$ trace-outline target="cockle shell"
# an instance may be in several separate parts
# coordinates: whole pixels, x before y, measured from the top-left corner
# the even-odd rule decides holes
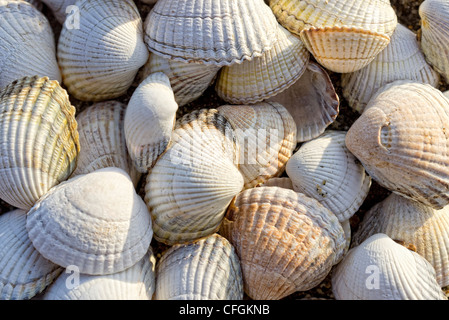
[[[294,120],[286,109],[278,103],[272,102],[262,102],[254,105],[223,105],[217,108],[218,112],[228,120],[234,131],[240,148],[239,165],[239,169],[243,176],[245,184],[243,188],[249,188],[257,185],[272,177],[278,176],[285,170],[285,165],[292,154],[296,144],[296,126]]]
[[[31,241],[28,236],[26,226],[26,211],[20,209],[16,209],[0,215],[0,300],[20,300],[29,299],[35,296],[41,292],[56,279],[63,270],[60,266],[54,264],[43,257],[33,246]]]
[[[24,1],[12,1],[1,0],[0,3],[0,71],[0,90],[12,82],[26,76],[33,76],[37,75],[42,77],[47,76],[52,80],[62,81],[56,57],[56,52],[54,34],[47,18],[34,6]],[[36,48],[39,48],[39,53],[36,52]]]
[[[331,0],[327,1],[311,0],[270,0],[270,6],[279,22],[290,31],[299,35],[306,46],[320,64],[333,72],[353,72],[367,65],[380,52],[388,45],[390,38],[397,24],[397,17],[389,1],[381,0],[369,0],[365,1],[353,0]]]
[[[362,163],[369,175],[382,186],[392,191],[438,209],[440,209],[449,203],[449,156],[447,152],[449,145],[448,132],[449,116],[449,100],[438,90],[427,84],[409,81],[396,81],[381,88],[375,96],[371,99],[364,112],[354,123],[349,130],[346,137],[346,146]]]
[[[395,242],[385,234],[379,233],[367,239],[358,246],[351,249],[341,262],[337,265],[332,274],[332,290],[336,300],[447,300],[436,280],[435,271],[430,263],[418,254]]]
[[[158,73],[150,74],[137,88],[134,92],[127,106],[124,123],[124,129],[128,152],[135,166],[139,172],[146,173],[154,164],[158,158],[166,149],[170,142],[176,119],[176,114],[178,107],[170,83],[169,78],[163,73]]]
[[[296,151],[288,161],[286,167],[287,174],[292,181],[294,190],[316,199],[337,216],[340,222],[350,219],[360,207],[368,194],[371,184],[371,179],[366,173],[364,168],[350,152],[345,145],[346,131],[328,130],[321,136],[305,143]]]
[[[138,9],[132,0],[107,0],[99,2],[92,0],[81,0],[76,3],[81,18],[79,27],[75,28],[68,27],[64,24],[59,38],[57,55],[64,83],[69,93],[75,98],[85,101],[102,101],[116,98],[127,92],[139,70],[148,59],[149,53],[143,40],[143,32],[142,21]]]
[[[46,193],[49,189],[68,178],[75,169],[77,158],[80,148],[78,138],[77,124],[75,118],[75,108],[71,105],[66,91],[54,80],[50,80],[46,77],[41,78],[36,77],[25,77],[13,82],[0,92],[0,182],[0,198],[13,206],[26,210],[30,209],[40,197]]]
[[[144,202],[136,192],[129,176],[126,172],[119,168],[111,167],[102,169],[83,175],[78,175],[56,186],[46,193],[32,209],[27,214],[27,228],[29,236],[35,248],[47,259],[61,266],[66,267],[73,265],[77,267],[80,273],[95,275],[109,274],[119,272],[134,265],[146,254],[152,239],[152,229],[151,218]]]
[[[123,271],[107,275],[97,275],[75,274],[76,269],[66,269],[46,291],[43,300],[151,300],[155,289],[155,271],[156,259],[151,248],[143,258],[135,264]]]
[[[157,264],[157,284],[155,294],[155,300],[242,300],[244,295],[242,274],[239,259],[233,247],[228,240],[217,234],[213,234],[207,237],[191,243],[174,245],[164,252]]]
[[[151,53],[149,58],[142,70],[140,74],[141,79],[144,79],[152,73],[162,72],[166,74],[170,80],[171,87],[175,96],[175,99],[179,106],[183,106],[195,100],[201,96],[213,82],[220,68],[216,66],[193,62],[183,62],[165,58],[156,54]]]
[[[170,245],[192,241],[210,235],[217,231],[222,221],[226,209],[231,201],[243,188],[243,178],[237,166],[239,153],[238,146],[231,124],[215,109],[203,109],[190,112],[178,120],[172,136],[173,143],[150,170],[147,176],[145,188],[145,200],[153,219],[154,238],[158,241]]]
[[[66,18],[66,17],[70,12],[70,6],[74,5],[76,1],[77,0],[40,0],[44,3],[50,8],[53,14],[59,23],[63,24]]]
[[[338,115],[340,102],[337,94],[328,73],[316,63],[310,61],[303,75],[289,88],[271,98],[266,101],[277,102],[284,106],[289,112],[295,121],[297,129],[296,138],[298,143],[310,140],[319,136],[324,132],[326,128],[334,122]]]
[[[366,212],[361,222],[357,231],[354,235],[352,245],[356,246],[372,235],[378,233],[383,233],[395,240],[403,241],[405,244],[414,246],[416,252],[422,256],[431,263],[435,270],[437,281],[441,287],[449,286],[449,206],[444,207],[443,209],[437,210],[413,200],[408,199],[396,194],[392,193],[387,198],[373,206],[370,210]]]
[[[334,264],[338,262],[343,255],[346,245],[345,234],[335,215],[315,200],[292,190],[276,187],[258,187],[245,190],[238,194],[226,213],[220,233],[232,243],[241,261],[244,283],[244,288],[249,297],[256,300],[270,299],[280,299],[298,291],[304,291],[314,287],[324,280]]]
[[[134,166],[128,152],[124,130],[124,124],[126,105],[118,101],[106,101],[96,103],[86,108],[76,116],[78,127],[80,147],[80,151],[76,168],[73,175],[86,174],[102,168],[111,167],[117,167],[122,169],[129,174],[136,187],[141,175]]]
[[[309,61],[310,54],[300,39],[278,24],[277,40],[272,49],[263,53],[261,57],[254,58],[250,61],[244,61],[240,64],[236,63],[229,66],[225,66],[220,70],[215,87],[218,96],[228,103],[233,104],[251,104],[260,102],[285,90],[297,81],[305,71]]]
[[[420,46],[428,62],[444,77],[446,81],[449,81],[449,59],[446,53],[448,50],[448,39],[449,27],[448,23],[449,15],[449,3],[444,0],[424,0],[419,7],[419,15],[421,19],[421,26],[420,31],[421,35],[420,40]]]
[[[232,0],[159,0],[148,15],[144,23],[145,33],[145,40],[150,51],[165,57],[187,62],[200,61],[206,64],[213,64],[219,66],[229,65],[260,56],[266,51],[272,48],[276,40],[277,20],[267,5],[261,0],[248,0],[244,1]]]
[[[365,67],[355,72],[342,74],[342,81],[343,95],[346,99],[351,107],[361,113],[362,113],[366,105],[379,88],[387,84],[397,80],[411,80],[430,84],[434,87],[438,86],[440,77],[436,71],[426,62],[425,57],[420,48],[415,34],[410,30],[399,23],[392,36],[389,44],[383,51],[378,54],[374,60]]]

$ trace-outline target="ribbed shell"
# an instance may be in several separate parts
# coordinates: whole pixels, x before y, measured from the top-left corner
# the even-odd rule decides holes
[[[163,73],[152,73],[142,82],[133,93],[126,109],[124,124],[124,130],[128,152],[135,166],[139,172],[145,173],[154,165],[158,158],[167,148],[170,142],[176,119],[176,114],[178,107],[170,83],[169,78]]]
[[[378,233],[383,233],[395,240],[403,241],[407,245],[412,245],[416,248],[416,252],[422,256],[431,263],[435,270],[437,281],[441,287],[449,286],[449,207],[447,206],[441,210],[437,210],[414,201],[392,193],[386,199],[372,207],[364,216],[357,231],[354,235],[352,245],[356,246],[372,235]]]
[[[389,45],[379,54],[375,58],[370,64],[358,71],[351,73],[342,74],[342,82],[343,94],[351,107],[358,112],[362,113],[366,105],[379,88],[387,84],[397,80],[411,80],[430,84],[435,87],[438,86],[440,77],[436,71],[426,62],[425,57],[420,48],[415,34],[410,30],[399,23],[391,38]]]
[[[449,81],[449,57],[445,54],[448,50],[449,30],[449,26],[448,22],[449,18],[449,2],[442,0],[424,0],[419,7],[419,15],[421,19],[421,33],[420,46],[428,62],[444,77],[446,81]]]
[[[338,217],[340,223],[352,217],[362,204],[367,196],[371,185],[371,179],[366,173],[364,168],[349,151],[345,145],[346,131],[341,131],[329,130],[319,137],[304,143],[294,155],[288,161],[286,167],[287,174],[292,181],[294,190],[316,199]]]
[[[65,20],[67,16],[70,12],[67,7],[74,5],[76,1],[77,0],[40,0],[44,3],[50,8],[53,14],[58,21],[58,22],[62,24]]]
[[[75,108],[71,105],[66,91],[55,81],[51,81],[46,77],[26,77],[13,82],[0,92],[0,169],[0,198],[13,206],[26,210],[30,209],[39,198],[47,192],[50,188],[67,179],[75,169],[79,148],[77,125],[75,118]]]
[[[332,290],[336,300],[447,300],[435,277],[435,271],[429,262],[416,253],[395,242],[385,234],[378,233],[365,240],[362,244],[350,250],[343,260],[334,270],[332,276]]]
[[[129,174],[136,187],[141,175],[134,166],[128,154],[124,131],[124,122],[126,105],[118,101],[106,101],[96,103],[88,107],[78,114],[76,118],[78,124],[79,140],[81,146],[76,169],[72,175],[86,174],[102,168],[111,167],[117,167],[122,169]]]
[[[150,73],[163,72],[169,77],[171,86],[175,96],[175,99],[179,106],[183,106],[195,100],[200,97],[213,82],[220,68],[216,66],[193,62],[183,62],[165,58],[156,54],[151,53],[149,59],[143,68],[140,74],[141,79],[145,79]]]
[[[267,101],[277,102],[284,106],[289,112],[295,121],[297,129],[296,138],[298,143],[310,140],[317,137],[323,133],[328,126],[334,122],[339,113],[339,99],[328,73],[316,63],[310,61],[306,70],[302,76],[289,88],[273,97],[268,99]]]
[[[44,290],[64,269],[45,259],[33,246],[31,241],[28,236],[26,226],[26,210],[17,209],[0,215],[0,300],[23,300],[32,298]]]
[[[143,32],[142,21],[138,9],[132,0],[105,0],[100,2],[93,0],[81,0],[76,4],[79,8],[80,22],[79,28],[70,28],[64,24],[59,38],[57,55],[64,83],[69,93],[75,98],[85,101],[102,101],[119,97],[127,92],[139,70],[147,61],[149,53],[143,40]]]
[[[271,50],[267,51],[260,57],[255,58],[250,61],[245,61],[240,64],[235,64],[223,67],[218,76],[215,88],[219,96],[228,103],[233,104],[250,104],[260,102],[285,90],[297,81],[305,71],[309,61],[310,54],[300,39],[278,24],[277,40],[274,46]]]
[[[76,270],[68,269],[62,274],[58,278],[46,291],[43,300],[151,300],[155,289],[155,270],[156,260],[150,247],[148,252],[142,259],[132,266],[123,271],[108,275],[97,275],[75,274]]]
[[[159,0],[147,16],[144,26],[145,30],[145,40],[150,51],[161,55],[165,57],[187,62],[196,61],[222,66],[249,60],[262,55],[262,53],[272,48],[276,40],[276,30],[277,22],[275,17],[267,5],[261,0]]]
[[[143,201],[136,192],[130,178],[126,172],[118,168],[111,167],[97,170],[91,173],[74,177],[69,180],[58,185],[45,194],[39,201],[28,213],[26,226],[31,240],[34,246],[44,257],[53,262],[64,267],[71,265],[76,265],[81,273],[96,275],[110,274],[122,271],[138,262],[146,254],[152,239],[152,229],[151,218]]]
[[[227,211],[220,233],[228,239],[234,247],[240,259],[243,275],[245,292],[254,300],[269,300],[280,299],[298,291],[305,291],[318,285],[327,275],[334,264],[338,262],[344,252],[346,245],[345,234],[335,215],[316,201],[292,190],[276,187],[258,187],[242,191],[235,199]]]
[[[37,75],[41,77],[47,76],[52,80],[62,81],[56,57],[56,52],[54,34],[47,18],[34,6],[24,1],[12,1],[1,0],[0,3],[0,72],[0,89],[4,88],[12,82],[26,76],[33,76]]]
[[[245,183],[244,188],[251,188],[263,182],[272,177],[278,176],[284,171],[286,163],[291,156],[296,145],[296,126],[294,120],[286,109],[280,104],[273,102],[262,102],[262,103],[251,105],[224,105],[217,108],[218,112],[228,120],[234,130],[240,150],[239,163],[239,169],[243,176]]]
[[[214,109],[208,110],[204,109],[191,112],[178,120],[173,135],[173,144],[158,160],[147,176],[145,188],[145,199],[153,219],[154,236],[156,240],[170,245],[192,241],[209,235],[217,231],[222,221],[226,209],[234,196],[238,194],[243,188],[243,178],[237,167],[239,154],[237,142],[230,123]]]
[[[447,128],[449,121],[449,100],[438,90],[427,84],[408,81],[396,81],[385,86],[371,99],[364,112],[354,123],[349,130],[346,137],[347,148],[361,161],[369,175],[385,188],[433,207],[439,210],[449,203],[449,132]]]
[[[163,253],[161,258],[157,264],[157,284],[155,294],[155,300],[242,300],[244,295],[242,274],[239,259],[233,247],[228,240],[217,234],[212,235],[189,244],[180,244],[170,247],[167,251]]]

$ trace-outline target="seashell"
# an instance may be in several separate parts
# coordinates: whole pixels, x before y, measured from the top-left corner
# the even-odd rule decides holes
[[[396,241],[402,241],[407,244],[411,244],[416,248],[416,252],[422,256],[431,263],[435,270],[437,282],[441,288],[449,285],[449,206],[444,207],[443,209],[437,210],[417,202],[392,193],[386,199],[375,205],[365,213],[357,231],[354,235],[352,245],[356,246],[372,235],[378,233],[384,233]]]
[[[385,86],[371,99],[364,112],[354,123],[349,130],[346,137],[346,146],[362,163],[368,174],[382,186],[396,193],[416,200],[435,208],[440,209],[449,203],[449,172],[448,168],[449,160],[446,150],[449,146],[448,133],[446,127],[449,122],[449,100],[438,90],[429,85],[416,82],[399,80]]]
[[[0,163],[0,198],[12,206],[26,210],[30,209],[40,197],[46,193],[49,189],[68,178],[75,169],[78,154],[80,150],[75,112],[75,108],[71,105],[66,91],[54,80],[50,80],[46,77],[25,77],[11,83],[0,92],[0,152],[2,161]]]
[[[150,57],[142,70],[140,76],[143,80],[152,73],[163,72],[169,77],[171,86],[175,97],[175,99],[179,106],[183,106],[199,98],[213,82],[220,68],[216,66],[192,62],[188,63],[165,58],[155,54],[150,54]]]
[[[293,185],[292,180],[288,177],[275,177],[267,180],[259,186],[270,187],[279,187],[293,190]]]
[[[203,1],[195,0],[159,0],[148,15],[144,23],[145,35],[145,41],[150,51],[167,58],[188,62],[196,61],[219,66],[229,65],[258,57],[273,47],[276,40],[277,21],[270,9],[262,0],[249,0],[245,1],[227,0],[207,0]]]
[[[399,23],[391,38],[389,45],[370,63],[365,67],[355,72],[342,74],[342,82],[343,94],[351,107],[358,112],[362,113],[366,105],[377,90],[386,84],[390,83],[397,80],[411,80],[430,84],[434,87],[438,86],[440,77],[436,71],[426,62],[425,57],[420,48],[415,33]]]
[[[353,72],[364,67],[371,61],[387,46],[397,24],[397,16],[389,1],[381,0],[371,0],[362,2],[355,0],[331,0],[327,1],[309,0],[270,0],[270,7],[280,23],[290,31],[299,35],[308,49],[319,63],[329,70],[340,73]]]
[[[126,111],[124,123],[124,130],[128,152],[135,166],[139,172],[146,173],[149,168],[152,167],[158,158],[166,149],[170,142],[176,119],[176,114],[178,107],[172,90],[170,84],[169,78],[163,73],[155,73],[148,76],[138,87],[134,92],[128,104]]]
[[[150,246],[149,250],[142,259],[132,266],[123,271],[108,275],[94,275],[78,274],[76,281],[73,280],[76,269],[66,269],[65,273],[61,274],[51,286],[46,291],[43,300],[151,300],[155,289],[155,271],[156,259]],[[67,282],[72,285],[67,287]],[[72,284],[71,280],[76,283]]]
[[[217,108],[218,112],[228,120],[235,132],[240,149],[239,163],[239,169],[243,176],[244,180],[244,188],[250,188],[259,184],[272,177],[278,176],[284,171],[286,163],[292,154],[296,144],[296,127],[293,119],[287,110],[280,104],[272,102],[263,102],[255,105],[223,105]]]
[[[47,18],[34,6],[24,1],[12,1],[0,0],[0,6],[0,51],[0,89],[5,87],[16,80],[26,76],[33,76],[38,75],[42,77],[47,76],[52,80],[62,81],[56,57],[56,52],[54,34]],[[36,48],[39,48],[39,54],[36,54]]]
[[[298,80],[305,71],[309,61],[310,54],[300,39],[279,25],[277,26],[277,40],[272,49],[263,53],[261,57],[254,58],[250,61],[245,61],[228,66],[224,66],[219,73],[215,88],[218,96],[228,103],[233,104],[251,104],[260,102],[285,90]]]
[[[21,300],[30,299],[41,292],[56,279],[63,269],[47,260],[38,253],[34,248],[28,236],[26,226],[26,211],[20,209],[16,209],[0,215],[0,241],[1,245],[0,252],[0,300]]]
[[[332,290],[336,300],[448,300],[436,281],[435,271],[429,262],[416,253],[395,242],[385,234],[379,233],[370,237],[358,246],[350,250],[341,263],[337,265],[332,274]]]
[[[42,2],[46,4],[46,6],[50,8],[57,21],[62,24],[63,24],[67,16],[67,14],[71,13],[71,6],[75,5],[76,0],[41,0]]]
[[[196,240],[214,233],[218,230],[230,201],[243,189],[243,177],[237,167],[239,151],[231,124],[215,109],[203,109],[190,112],[178,120],[172,135],[173,144],[158,160],[147,176],[145,188],[145,201],[153,219],[154,238],[160,242],[170,245]]]
[[[445,97],[449,99],[449,90],[445,91],[444,90],[443,94]]]
[[[243,288],[243,281],[239,259],[234,249],[227,239],[217,234],[213,234],[207,237],[188,244],[178,244],[171,247],[163,254],[157,264],[157,284],[155,294],[155,300],[242,300],[244,295]]]
[[[104,0],[99,6],[98,1],[90,0],[83,0],[76,3],[81,18],[79,28],[72,28],[64,24],[59,38],[57,55],[64,83],[68,91],[74,98],[85,101],[102,101],[116,98],[126,93],[133,81],[140,67],[144,65],[148,58],[149,53],[143,40],[143,32],[142,21],[138,9],[132,0]]]
[[[144,202],[136,192],[128,174],[120,168],[111,167],[97,170],[88,174],[76,176],[56,186],[46,193],[27,214],[27,228],[29,236],[34,246],[45,258],[65,268],[74,265],[78,268],[79,272],[92,275],[102,275],[120,272],[134,265],[146,254],[152,239],[152,228],[151,219]]]
[[[303,75],[289,88],[273,97],[269,98],[268,101],[279,103],[287,109],[295,121],[297,129],[296,137],[298,143],[310,140],[319,136],[324,132],[326,128],[334,122],[339,113],[339,99],[328,73],[316,63],[310,61]]]
[[[294,190],[316,199],[333,213],[335,214],[340,222],[350,219],[361,206],[368,194],[371,184],[371,179],[366,173],[364,168],[350,152],[345,145],[346,131],[328,130],[321,136],[305,143],[292,156],[287,163],[286,168],[287,174],[292,181]]]
[[[234,247],[240,259],[244,282],[244,289],[248,296],[255,300],[268,300],[281,299],[297,291],[306,291],[318,285],[329,273],[333,265],[339,261],[344,252],[346,244],[345,234],[335,215],[315,200],[292,190],[276,187],[258,187],[245,190],[238,194],[226,213],[220,233],[229,240]]]
[[[111,167],[117,167],[122,169],[129,174],[134,185],[136,187],[141,175],[134,166],[129,156],[125,138],[124,128],[124,124],[126,105],[118,101],[107,101],[96,103],[86,108],[75,117],[78,125],[79,139],[81,148],[78,157],[77,166],[72,176],[86,174],[102,168]]]
[[[442,0],[424,0],[419,7],[419,15],[421,19],[420,38],[420,46],[428,62],[443,76],[446,81],[449,81],[449,60],[447,54],[441,54],[448,51],[447,44],[447,36],[449,31],[449,27],[447,22],[449,18],[449,2]]]

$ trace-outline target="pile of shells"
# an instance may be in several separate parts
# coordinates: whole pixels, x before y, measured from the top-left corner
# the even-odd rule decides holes
[[[445,0],[418,0],[414,26],[407,25],[393,1],[383,0],[156,0],[0,0],[0,272],[0,299],[89,300],[270,300],[312,298],[346,300],[448,300],[444,289],[449,286],[449,95],[444,82],[449,80],[449,56],[445,56],[449,26],[449,6]]]

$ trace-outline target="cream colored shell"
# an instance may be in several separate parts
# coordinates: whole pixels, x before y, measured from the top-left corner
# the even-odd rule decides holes
[[[44,195],[49,189],[70,177],[76,167],[77,157],[80,150],[75,112],[75,108],[71,105],[66,91],[61,87],[57,81],[52,81],[45,77],[41,78],[36,77],[25,77],[13,82],[0,92],[0,153],[1,157],[0,166],[0,197],[12,206],[26,210],[30,209],[40,197]]]
[[[159,0],[147,16],[144,24],[145,32],[145,40],[150,51],[165,57],[187,62],[195,61],[220,66],[228,65],[252,59],[261,55],[272,48],[276,40],[276,30],[277,22],[275,17],[267,5],[261,0],[248,0],[244,1],[234,0]]]
[[[449,286],[449,205],[440,210],[436,210],[430,207],[417,202],[392,193],[386,199],[375,205],[371,209],[365,213],[356,233],[354,234],[352,246],[356,246],[372,235],[378,233],[384,233],[394,240],[403,241],[405,245],[414,247],[416,252],[422,256],[431,263],[435,270],[437,281],[441,287]]]
[[[149,75],[137,88],[133,93],[126,109],[124,124],[124,130],[128,152],[135,166],[139,172],[145,173],[154,165],[158,158],[167,148],[171,140],[176,118],[176,114],[178,107],[170,83],[169,79],[164,73],[158,72]]]
[[[87,101],[101,101],[114,99],[126,93],[133,82],[138,71],[147,61],[149,54],[143,40],[143,30],[141,16],[133,0],[105,0],[100,2],[93,0],[81,0],[76,3],[79,10],[80,24],[76,28],[64,24],[59,38],[57,55],[62,74],[63,81],[70,95],[80,100]]]
[[[369,175],[382,186],[392,191],[438,209],[440,209],[449,203],[449,156],[447,151],[449,147],[448,131],[449,115],[449,100],[438,90],[427,84],[408,81],[396,81],[383,87],[371,100],[364,112],[354,123],[349,130],[346,137],[346,146],[362,163]]]
[[[245,190],[239,193],[227,211],[220,233],[232,243],[241,261],[245,291],[250,298],[256,300],[270,300],[281,299],[297,291],[306,291],[318,285],[327,276],[331,269],[343,256],[346,246],[345,234],[335,215],[315,200],[292,190],[276,187],[258,187]]]
[[[438,87],[440,78],[438,73],[427,63],[424,55],[420,48],[415,34],[403,25],[399,23],[391,38],[389,45],[371,62],[365,67],[355,72],[342,74],[342,81],[343,95],[346,99],[351,107],[361,113],[362,113],[372,96],[384,85],[397,80],[411,80],[425,83]]]
[[[153,233],[151,219],[145,204],[135,190],[129,175],[120,168],[111,167],[97,170],[88,174],[75,176],[53,188],[42,197],[39,201],[28,213],[26,226],[31,240],[34,246],[45,258],[64,267],[75,265],[80,273],[94,275],[110,274],[122,271],[134,265],[145,255],[150,245]]]
[[[1,0],[0,3],[0,72],[0,89],[4,88],[12,82],[26,76],[33,76],[37,75],[41,77],[47,76],[52,80],[62,81],[56,57],[56,51],[54,33],[47,18],[34,6],[24,1]],[[37,48],[39,48],[39,53],[36,52]]]
[[[155,300],[242,300],[244,295],[242,273],[239,259],[232,245],[223,237],[217,234],[212,234],[210,236],[188,244],[178,244],[171,247],[163,253],[157,264],[157,284],[155,294]]]
[[[370,237],[358,246],[351,249],[342,261],[337,265],[332,274],[332,290],[336,300],[448,300],[436,281],[435,271],[431,264],[418,254],[395,242],[385,234],[379,233]]]

